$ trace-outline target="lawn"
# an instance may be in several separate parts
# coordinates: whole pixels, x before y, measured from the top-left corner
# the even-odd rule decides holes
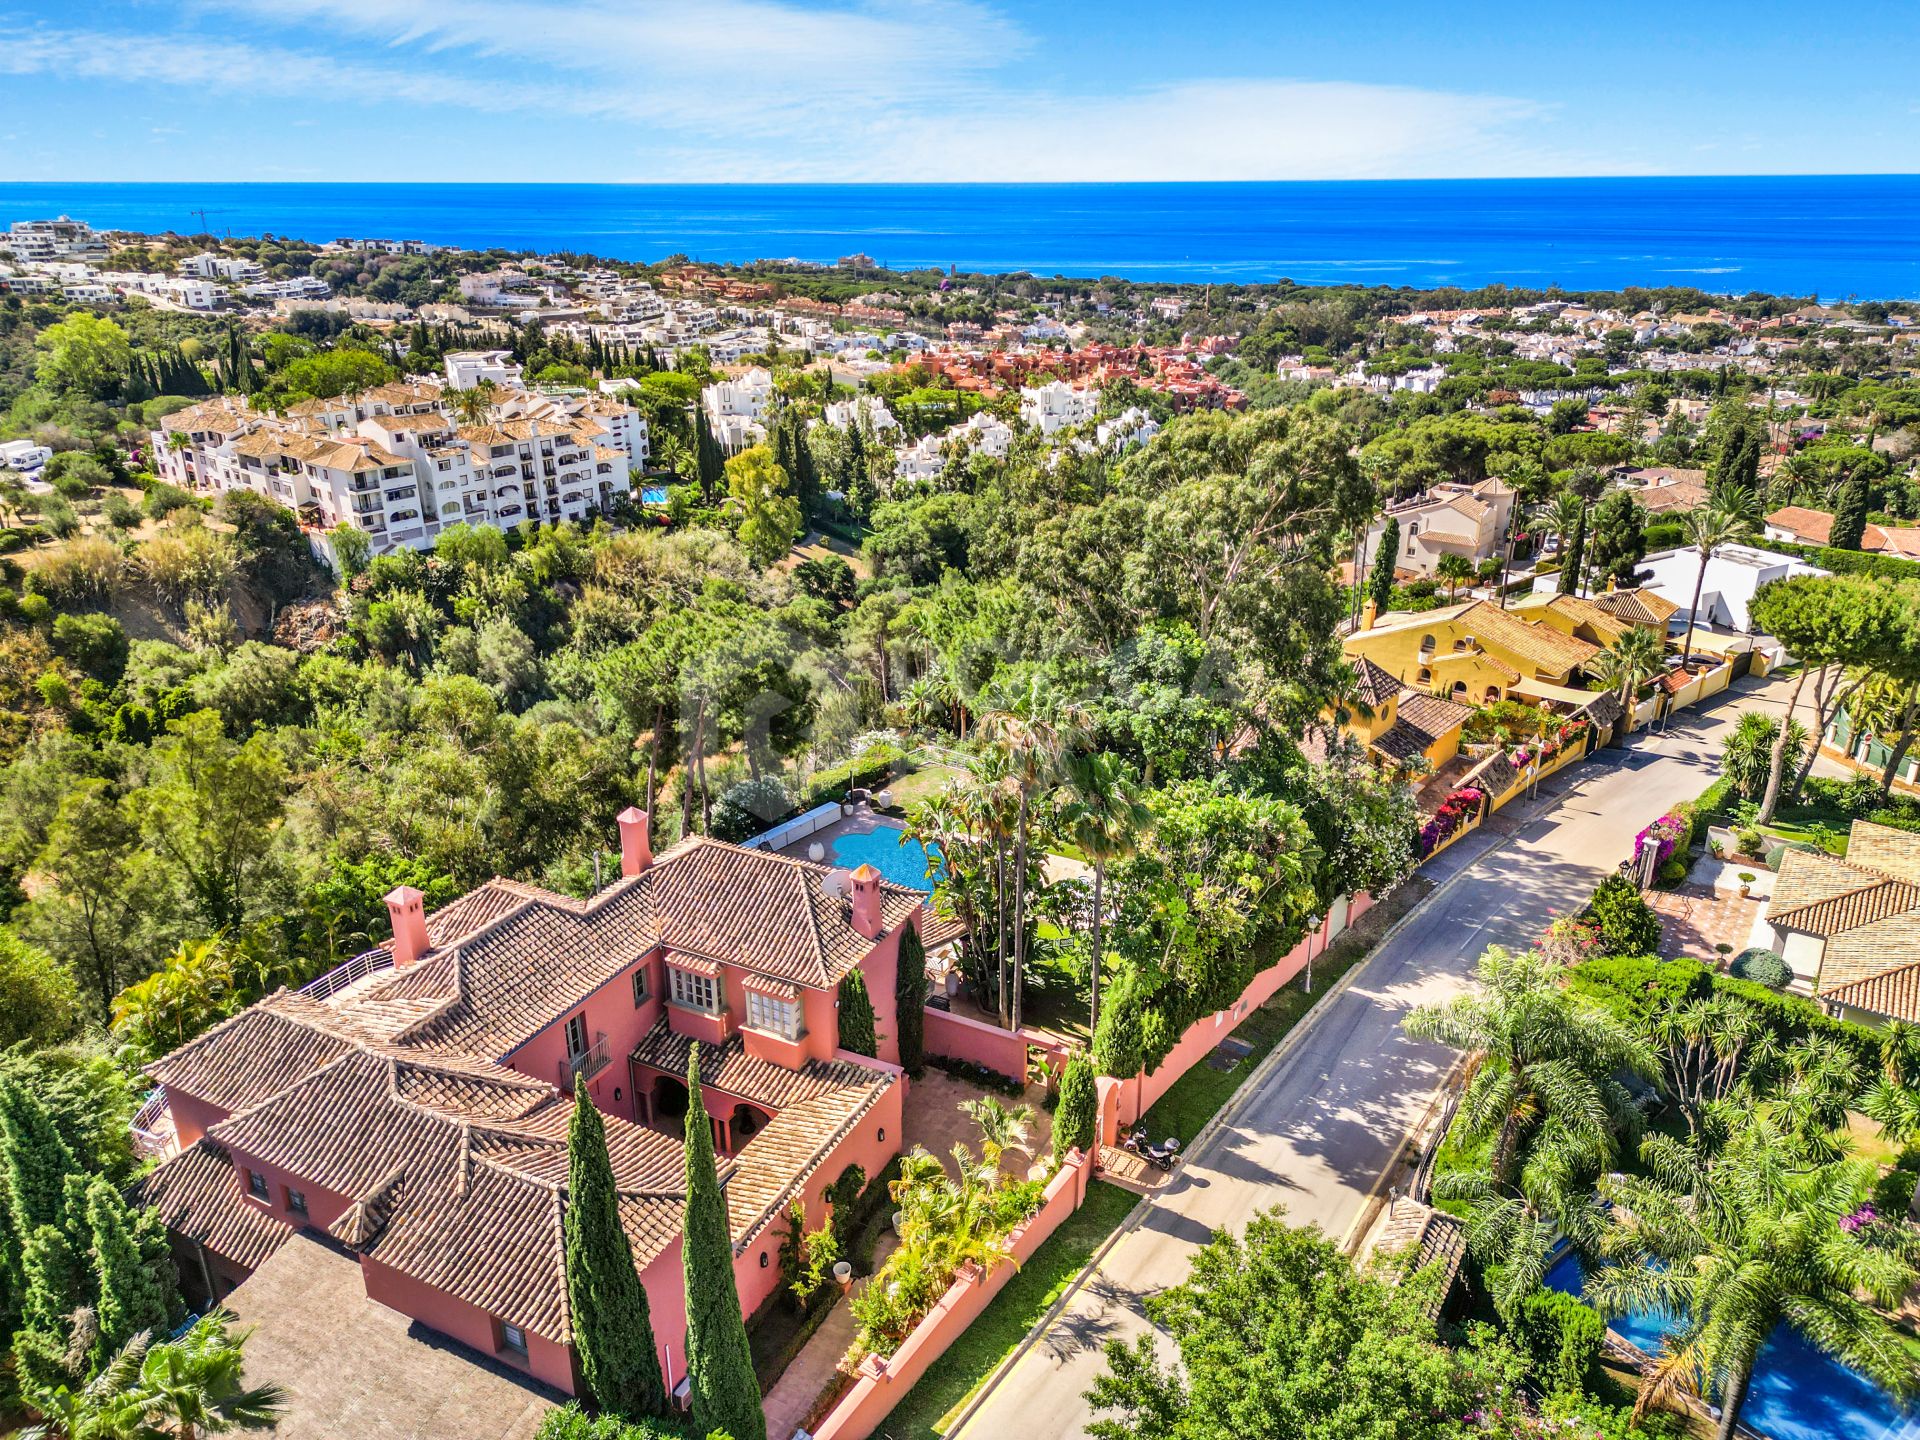
[[[885,1422],[881,1430],[895,1440],[922,1440],[944,1434],[950,1418],[1015,1348],[1066,1289],[1135,1204],[1133,1193],[1098,1180],[1091,1182],[1085,1203],[1054,1232],[952,1346],[931,1366]]]
[[[942,764],[930,764],[889,780],[885,787],[892,795],[894,809],[905,812],[921,801],[939,793],[948,787],[961,773],[953,767]]]

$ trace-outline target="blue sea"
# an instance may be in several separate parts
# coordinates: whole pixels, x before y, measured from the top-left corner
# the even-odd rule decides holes
[[[1354,283],[1416,287],[1506,285],[1578,289],[1686,285],[1724,294],[1757,291],[1826,298],[1920,298],[1920,175],[1335,182],[986,185],[654,185],[138,183],[0,183],[0,223],[66,213],[101,227],[191,233],[207,230],[323,241],[339,237],[411,238],[466,247],[578,251],[643,262],[678,253],[714,263],[790,257],[825,262],[862,251],[885,265],[1166,281]]]

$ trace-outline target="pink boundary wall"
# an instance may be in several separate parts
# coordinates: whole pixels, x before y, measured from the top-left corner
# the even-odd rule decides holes
[[[969,1269],[961,1276],[890,1358],[867,1356],[861,1363],[854,1386],[813,1430],[814,1440],[868,1440],[929,1367],[993,1299],[1015,1271],[1014,1264],[1001,1264],[984,1277]],[[1123,1081],[1101,1076],[1097,1083],[1100,1144],[1115,1144],[1119,1126],[1134,1123],[1189,1069],[1207,1055],[1253,1009],[1264,1003],[1373,906],[1372,896],[1361,891],[1343,903],[1337,901],[1318,934],[1310,935],[1277,963],[1256,975],[1235,1005],[1193,1023],[1159,1068]],[[945,1011],[925,1012],[927,1052],[976,1061],[1002,1073],[1024,1074],[1029,1043],[1057,1056],[1057,1046],[1044,1036],[1011,1032]],[[1074,1150],[1047,1187],[1040,1211],[1009,1239],[1009,1251],[1022,1265],[1083,1201],[1094,1168],[1091,1158]]]
[[[924,1013],[924,1046],[926,1053],[979,1063],[996,1072],[1016,1078],[1025,1078],[1027,1047],[1032,1038],[1023,1032],[1011,1032],[972,1018],[928,1008]]]
[[[1040,1210],[1008,1239],[1010,1259],[983,1276],[976,1268],[967,1268],[891,1357],[867,1356],[860,1364],[854,1386],[812,1433],[816,1440],[867,1440],[932,1364],[979,1315],[1034,1252],[1083,1201],[1093,1163],[1076,1149],[1070,1153],[1046,1188]]]

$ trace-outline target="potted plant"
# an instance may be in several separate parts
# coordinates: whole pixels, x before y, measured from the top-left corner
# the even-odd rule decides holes
[[[1752,872],[1740,872],[1737,877],[1741,883],[1739,893],[1742,898],[1748,898],[1751,893],[1751,887],[1758,877]]]

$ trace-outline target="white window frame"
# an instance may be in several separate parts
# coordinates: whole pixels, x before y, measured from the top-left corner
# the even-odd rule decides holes
[[[528,1357],[527,1335],[524,1327],[502,1319],[497,1319],[496,1323],[499,1333],[499,1349],[506,1353],[512,1354],[524,1359]]]
[[[720,977],[707,975],[675,966],[668,966],[670,1001],[678,1007],[710,1015],[720,1013]]]
[[[749,987],[746,992],[748,1028],[775,1035],[790,1042],[800,1038],[802,1009],[799,999],[786,999]]]
[[[587,1030],[586,1016],[583,1010],[572,1016],[564,1023],[564,1041],[569,1058],[575,1058],[586,1053],[591,1043]]]

